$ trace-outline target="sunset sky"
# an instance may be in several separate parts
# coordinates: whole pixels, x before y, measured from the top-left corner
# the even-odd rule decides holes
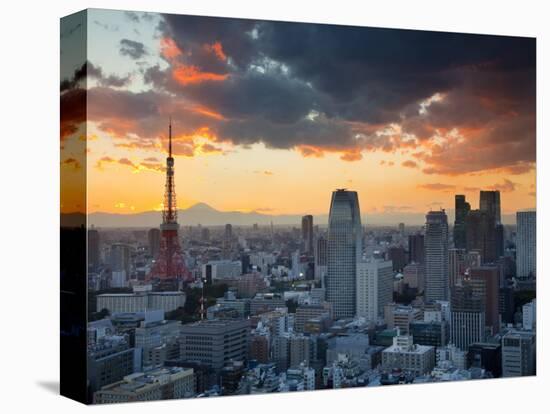
[[[219,210],[257,211],[268,214],[327,214],[332,190],[345,187],[358,191],[362,213],[416,213],[439,207],[453,208],[454,194],[463,193],[477,209],[480,189],[500,189],[504,214],[535,207],[535,43],[534,39],[320,25],[92,10],[88,12],[87,131],[88,211],[128,213],[159,209],[162,202],[169,116],[173,118],[176,188],[180,209],[202,201]],[[62,146],[76,145],[84,130],[81,117],[65,114],[62,119]],[[63,81],[78,80],[79,62],[61,69]],[[62,32],[62,48],[69,49],[77,28]],[[75,163],[62,158],[62,168],[78,170]]]

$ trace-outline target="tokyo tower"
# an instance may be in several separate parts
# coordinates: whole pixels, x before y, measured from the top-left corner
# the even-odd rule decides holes
[[[177,210],[175,186],[174,173],[174,159],[172,156],[172,126],[170,118],[169,127],[169,141],[168,156],[166,160],[166,178],[164,200],[162,215],[162,224],[160,225],[161,235],[159,254],[147,278],[148,281],[180,281],[189,282],[193,281],[193,277],[185,265],[183,253],[181,250],[178,238],[179,225],[177,221]]]

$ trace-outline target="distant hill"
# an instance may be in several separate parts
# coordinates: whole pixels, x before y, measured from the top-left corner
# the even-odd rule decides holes
[[[209,226],[224,225],[228,223],[235,225],[242,225],[246,226],[255,224],[264,225],[268,225],[272,222],[277,225],[289,225],[301,223],[301,215],[279,215],[275,216],[254,212],[220,211],[204,203],[198,203],[187,209],[178,209],[178,222],[182,225],[196,225],[200,224]],[[133,214],[93,213],[89,215],[89,224],[98,227],[157,227],[161,221],[161,212],[157,211],[149,211]],[[327,221],[326,216],[323,221]]]
[[[178,222],[183,226],[190,225],[194,226],[199,224],[209,226],[224,225],[228,223],[238,226],[250,226],[256,223],[260,225],[268,225],[272,222],[276,225],[288,225],[301,226],[301,215],[270,215],[257,212],[220,211],[204,203],[198,203],[186,209],[178,209]],[[89,224],[98,227],[158,227],[161,221],[161,211],[148,211],[134,214],[121,214],[97,212],[89,215]],[[403,222],[407,225],[423,225],[425,221],[425,213],[368,213],[362,215],[363,224],[372,225],[397,226],[398,223]],[[327,225],[328,221],[328,215],[314,215],[314,224]],[[515,224],[515,215],[503,215],[504,224]],[[449,223],[452,227],[454,219],[454,210],[447,210]]]

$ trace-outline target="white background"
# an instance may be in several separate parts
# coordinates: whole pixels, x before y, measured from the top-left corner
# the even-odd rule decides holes
[[[548,201],[549,145],[547,141],[549,111],[542,101],[550,96],[550,49],[550,14],[543,1],[467,1],[347,1],[341,0],[329,2],[289,0],[261,1],[214,0],[174,1],[116,0],[108,1],[58,0],[39,2],[9,0],[3,2],[0,26],[0,97],[1,101],[0,148],[1,187],[0,196],[0,333],[0,407],[3,412],[46,412],[77,413],[91,409],[57,395],[59,355],[58,346],[59,293],[58,269],[59,149],[59,17],[87,7],[102,7],[165,12],[392,27],[514,35],[536,36],[538,52],[538,240],[538,377],[532,378],[330,391],[131,404],[93,408],[102,412],[137,413],[156,411],[169,412],[291,412],[304,411],[327,412],[404,412],[408,413],[455,412],[541,412],[547,410],[550,372],[548,353],[544,346],[549,322],[548,307],[550,292],[547,271],[549,267],[543,250],[549,239]]]

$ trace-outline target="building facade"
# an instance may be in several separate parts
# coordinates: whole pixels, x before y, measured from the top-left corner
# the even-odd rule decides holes
[[[523,278],[536,277],[536,211],[528,211],[526,212],[518,212],[516,216],[517,226],[516,251],[516,274],[518,278]]]
[[[426,301],[449,300],[448,256],[448,229],[447,216],[444,210],[439,211],[431,211],[427,214],[426,219],[425,249],[426,253],[425,296]]]
[[[356,310],[356,273],[357,263],[362,254],[362,232],[358,197],[356,192],[340,189],[333,192],[329,215],[328,248],[328,267],[326,281],[327,299],[333,306],[334,318],[354,318]]]
[[[360,317],[363,317],[370,321],[374,321],[383,316],[385,305],[392,302],[393,286],[393,277],[392,262],[379,259],[369,259],[367,260],[362,260],[357,263],[356,292],[356,310],[355,314]]]

